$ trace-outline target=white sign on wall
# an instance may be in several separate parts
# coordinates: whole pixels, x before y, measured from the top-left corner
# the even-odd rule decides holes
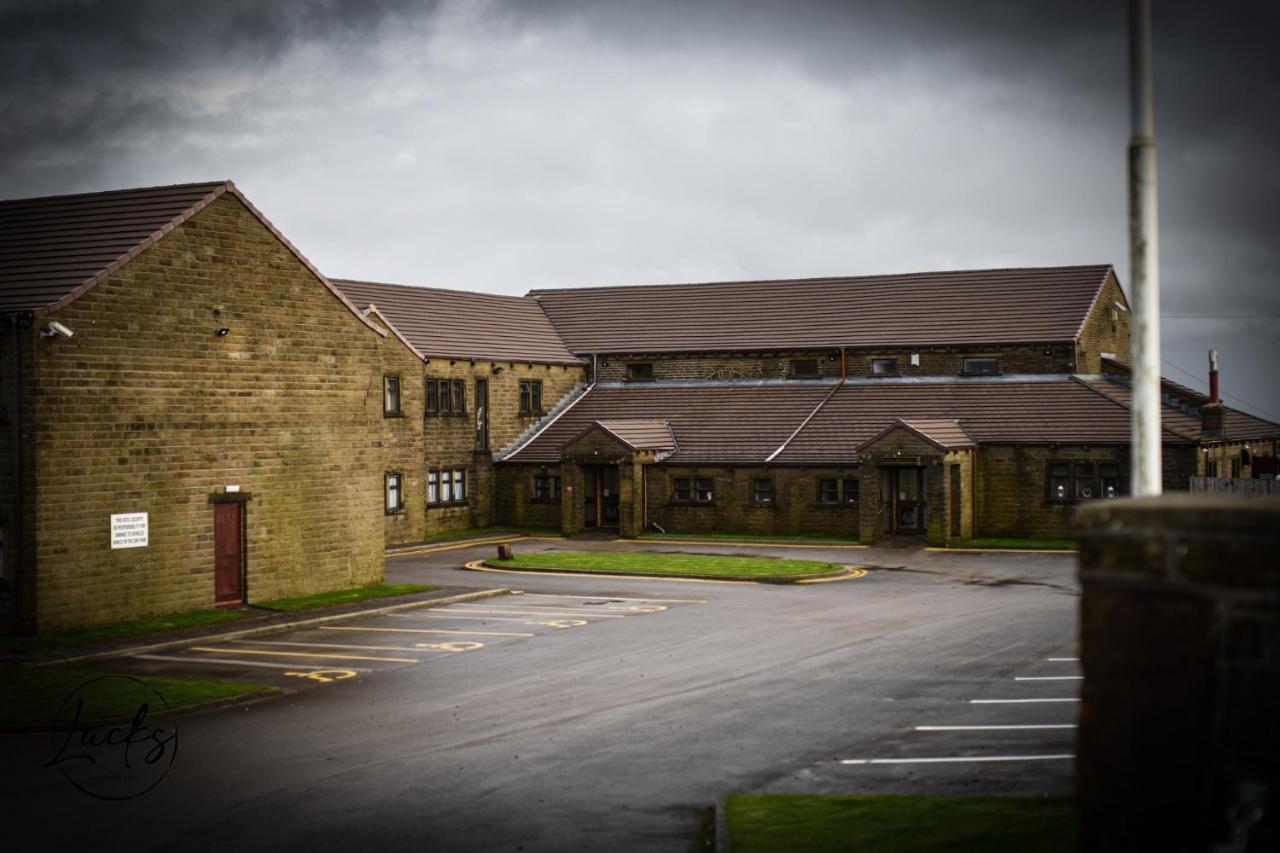
[[[111,548],[116,549],[140,547],[146,547],[149,543],[149,533],[148,516],[146,512],[136,513],[114,514],[110,515]]]

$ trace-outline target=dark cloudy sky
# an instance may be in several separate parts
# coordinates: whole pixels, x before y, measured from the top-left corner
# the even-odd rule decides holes
[[[1125,3],[1120,0],[804,2],[635,2],[347,2],[0,0],[0,198],[230,177],[322,269],[330,275],[511,293],[547,286],[884,273],[948,268],[1111,262],[1127,283],[1125,156],[1128,134]],[[1205,349],[1221,348],[1228,401],[1280,418],[1280,164],[1280,6],[1270,2],[1154,2],[1165,374],[1204,387]]]

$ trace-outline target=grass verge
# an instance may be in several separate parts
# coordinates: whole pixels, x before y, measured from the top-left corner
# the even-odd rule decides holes
[[[804,576],[836,574],[844,570],[843,565],[822,561],[796,560],[768,557],[743,557],[676,554],[650,552],[548,551],[515,556],[512,560],[490,560],[487,564],[497,567],[628,574],[671,575],[707,578],[740,579],[748,580],[781,579]]]
[[[785,544],[789,543],[812,544],[857,544],[859,540],[857,536],[842,537],[801,535],[797,536],[774,536],[726,533],[677,533],[673,532],[659,533],[643,533],[639,538],[643,540],[713,540],[773,543]]]
[[[831,851],[858,851],[862,853],[910,853],[945,850],[951,853],[1066,853],[1077,850],[1076,813],[1072,800],[1017,797],[739,795],[728,798],[726,819],[729,836],[734,853],[827,853]]]
[[[1024,538],[1002,537],[989,537],[969,540],[953,546],[959,548],[997,549],[1005,548],[1012,549],[1048,549],[1061,550],[1074,549],[1078,546],[1076,540],[1068,538]]]
[[[0,652],[24,653],[56,648],[101,643],[139,635],[163,632],[192,627],[235,621],[244,618],[245,614],[239,611],[220,609],[205,609],[189,612],[101,625],[31,636],[0,636]]]
[[[439,589],[439,585],[423,584],[393,584],[382,583],[307,596],[279,599],[266,602],[254,602],[255,607],[281,612],[293,612],[357,602],[371,599],[406,595],[431,591]]]
[[[112,673],[80,668],[11,666],[0,669],[0,728],[11,728],[50,725],[54,723],[64,702],[76,689]],[[171,677],[129,676],[144,682],[160,694],[170,710],[217,700],[270,691],[270,687],[260,684]],[[113,720],[131,717],[139,708],[140,688],[135,681],[118,678],[107,678],[92,685],[92,700],[84,704],[85,722]],[[149,710],[153,714],[165,709],[153,703]]]
[[[445,531],[427,536],[423,540],[412,544],[433,544],[477,538],[505,535],[520,536],[559,536],[561,531],[548,528],[523,527],[511,526],[488,526]]]

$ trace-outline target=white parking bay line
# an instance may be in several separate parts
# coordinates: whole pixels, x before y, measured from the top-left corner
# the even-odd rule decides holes
[[[324,643],[304,642],[277,641],[247,640],[231,642],[252,642],[259,645],[284,646],[292,647],[315,648],[354,649],[367,650],[418,652],[422,651],[422,647],[394,647],[353,644]]]
[[[1005,704],[1028,703],[1071,703],[1080,702],[1081,698],[1016,698],[1014,699],[1002,698],[1000,699],[973,699],[969,700],[971,704]]]
[[[473,606],[464,604],[459,604],[438,609],[452,611],[459,608],[466,612],[487,613],[493,613],[501,615],[530,615],[563,616],[573,617],[585,615],[595,616],[601,618],[626,618],[625,614],[603,613],[598,609],[586,609],[573,611],[568,608],[555,608],[521,609],[498,607]]]
[[[183,663],[226,664],[241,666],[284,669],[293,670],[303,669],[312,670],[324,670],[332,667],[300,664],[290,664],[256,661],[249,661],[215,658],[206,658],[191,656],[176,656],[147,654],[133,656],[139,659],[181,662]]]
[[[1046,659],[1051,662],[1075,662],[1079,661],[1079,657],[1050,657]]]
[[[1004,762],[1058,760],[1072,760],[1076,756],[1069,754],[1046,754],[1044,755],[984,756],[958,756],[948,757],[849,759],[840,760],[840,764],[853,765],[949,763],[986,762]]]
[[[1077,724],[1010,724],[1008,725],[954,725],[918,726],[914,727],[916,731],[964,731],[1031,730],[1077,729]]]
[[[1071,675],[1073,676],[1042,676],[1020,677],[1015,677],[1014,681],[1056,681],[1079,680],[1083,680],[1083,676]]]
[[[402,633],[415,633],[478,636],[529,637],[533,637],[538,635],[528,632],[498,632],[443,629],[399,628],[344,625],[346,626],[318,626],[318,630],[335,631],[352,631]]]
[[[587,596],[575,595],[516,592],[515,594],[525,597],[550,598],[565,598],[580,601],[591,601],[614,602],[621,601],[642,602],[675,603],[708,604],[707,600],[665,598],[644,598],[613,596]]]

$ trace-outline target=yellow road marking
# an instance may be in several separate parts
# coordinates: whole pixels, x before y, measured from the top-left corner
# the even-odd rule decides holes
[[[478,648],[483,647],[483,643],[475,642],[418,643],[413,647],[389,647],[353,644],[271,641],[257,640],[259,641],[233,641],[237,642],[256,642],[261,644],[311,648],[328,648],[415,652],[421,648],[429,648],[456,651],[465,649],[445,649],[444,646],[467,646],[471,648]]]
[[[332,654],[259,650],[197,647],[191,647],[192,651],[239,655],[244,654],[317,658],[408,663],[418,663],[419,659],[409,659]]]
[[[425,545],[419,549],[408,550],[384,555],[389,558],[418,555],[495,544],[502,544],[523,541],[528,538],[520,535],[497,538],[478,540],[468,540],[460,542],[436,545]]]
[[[442,618],[475,619],[487,621],[512,621],[529,625],[550,625],[554,627],[567,627],[556,622],[572,622],[576,625],[585,625],[590,623],[576,619],[565,619],[546,621],[531,620],[522,618],[516,616],[510,617],[501,616],[477,615],[472,616],[461,614],[435,613],[431,614]]]
[[[810,584],[827,583],[845,581],[861,578],[867,576],[868,572],[866,569],[854,567],[845,567],[850,571],[846,574],[827,578],[817,578],[801,580],[794,582],[797,584]]]
[[[1012,553],[1035,554],[1078,554],[1077,549],[1028,549],[1006,548],[961,548],[925,547],[925,552],[976,553]]]
[[[567,609],[559,610],[550,609],[542,610],[526,610],[491,607],[467,607],[464,612],[489,613],[512,615],[559,616],[577,616],[588,615],[600,618],[612,618],[619,619],[626,618],[625,615],[613,613],[601,613],[590,610],[575,610],[571,611]],[[440,608],[440,610],[451,609],[462,605],[454,605],[449,608]]]
[[[703,584],[731,584],[754,583],[757,581],[745,580],[728,580],[702,579],[649,575],[606,574],[583,572],[561,572],[541,570],[502,569],[484,566],[482,559],[465,564],[466,569],[477,571],[496,573],[558,577],[592,578],[631,581],[649,581]]]
[[[473,650],[483,648],[485,644],[478,642],[473,641],[469,642],[419,643],[415,644],[417,648],[450,652],[460,652]]]
[[[519,590],[512,590],[510,594],[530,597],[549,598],[565,598],[577,600],[602,600],[610,602],[626,601],[643,602],[688,603],[695,604],[707,604],[709,600],[686,599],[626,597],[611,595],[578,595],[535,593]]]
[[[750,542],[729,540],[664,539],[640,539],[636,541],[647,544],[676,544],[715,545],[729,547],[786,548],[805,549],[867,549],[868,545],[852,543],[835,543],[827,544]]]
[[[537,634],[525,632],[494,632],[441,629],[394,628],[384,627],[336,626],[319,626],[320,630],[339,631],[359,631],[382,632],[441,634],[477,636],[533,637]]]
[[[352,670],[328,669],[330,670],[319,670],[308,672],[300,672],[292,671],[283,673],[284,675],[302,678],[316,681],[322,683],[329,683],[354,677],[357,673]]]

